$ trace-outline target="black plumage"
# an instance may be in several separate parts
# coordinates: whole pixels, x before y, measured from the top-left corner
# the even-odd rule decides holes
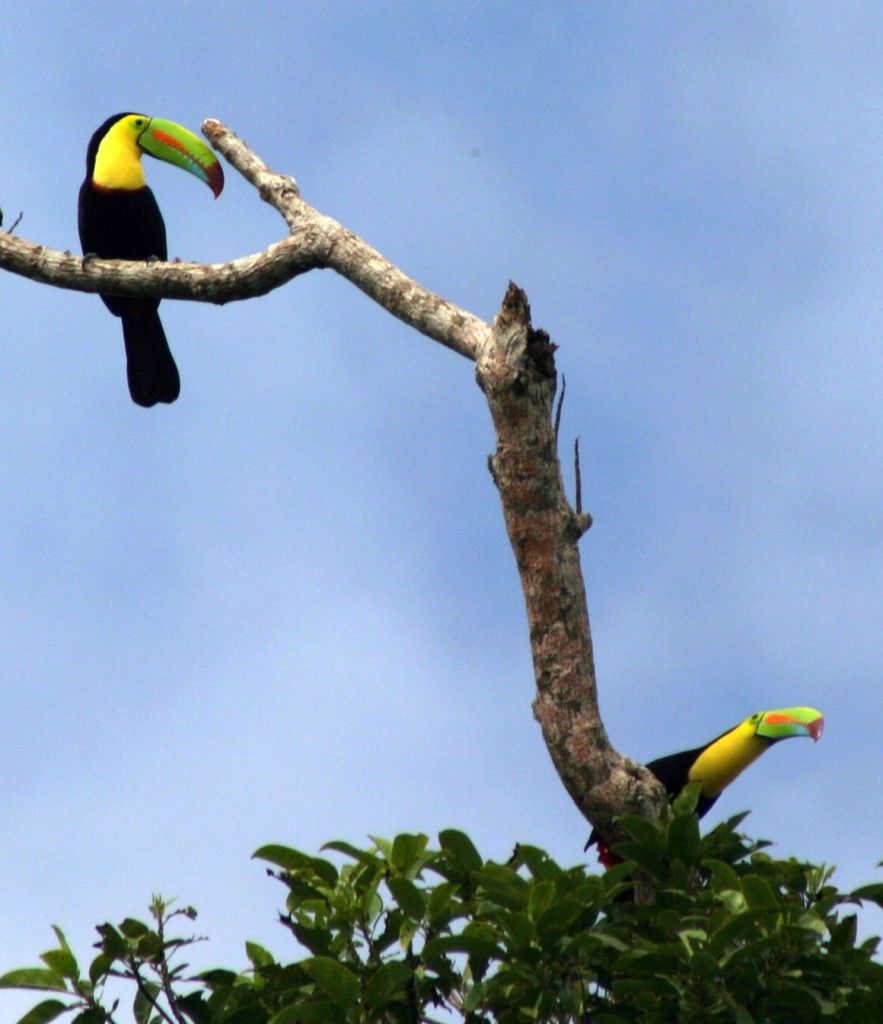
[[[153,193],[147,185],[136,190],[99,188],[93,181],[96,157],[101,140],[113,125],[128,114],[117,114],[106,121],[92,136],[87,151],[87,173],[79,193],[78,216],[79,235],[84,254],[105,258],[131,260],[168,259],[165,224]],[[179,397],[180,378],[158,314],[159,298],[135,298],[101,295],[111,313],[121,318],[127,359],[127,374],[130,396],[139,406],[150,407],[158,402],[171,403]]]

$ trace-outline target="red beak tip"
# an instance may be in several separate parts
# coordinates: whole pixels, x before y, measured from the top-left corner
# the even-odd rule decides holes
[[[208,184],[213,194],[214,198],[218,198],[222,191],[224,186],[224,177],[223,170],[220,163],[215,163],[205,171],[208,179]]]

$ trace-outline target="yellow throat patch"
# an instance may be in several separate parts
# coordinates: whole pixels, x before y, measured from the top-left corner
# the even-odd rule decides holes
[[[141,162],[141,151],[137,139],[150,119],[139,115],[131,115],[121,119],[112,126],[100,142],[96,156],[92,180],[98,188],[134,191],[145,187],[146,181]]]

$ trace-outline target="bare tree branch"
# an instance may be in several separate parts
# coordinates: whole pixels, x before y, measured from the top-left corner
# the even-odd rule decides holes
[[[577,543],[592,521],[587,514],[574,512],[566,499],[557,452],[552,412],[556,383],[554,348],[545,333],[533,330],[525,292],[511,284],[490,337],[478,356],[476,375],[489,403],[498,439],[492,467],[493,477],[499,490],[509,537],[514,551],[526,601],[537,690],[534,709],[555,767],[575,803],[605,834],[613,835],[612,818],[625,812],[650,817],[658,813],[665,799],[662,788],[646,770],[618,754],[611,746],[600,715],[586,599]]]
[[[93,258],[84,266],[82,257],[41,246],[10,235],[0,234],[0,267],[35,281],[81,292],[183,299],[219,303],[255,297],[266,293],[316,265],[308,253],[300,252],[290,238],[276,243],[262,253],[244,257],[227,263],[214,265],[178,262],[141,263]]]
[[[537,689],[534,709],[556,769],[577,806],[608,838],[617,836],[613,818],[625,812],[650,817],[658,813],[665,799],[664,789],[647,770],[617,753],[610,744],[599,712],[590,629],[577,543],[591,524],[591,517],[582,511],[578,485],[577,511],[569,506],[562,482],[556,444],[560,410],[552,417],[556,384],[555,347],[544,332],[532,329],[526,294],[512,284],[492,326],[421,286],[356,235],[303,201],[295,179],[274,173],[236,135],[219,122],[210,119],[202,124],[205,137],[284,219],[290,234],[263,252],[220,264],[140,263],[94,259],[84,266],[82,259],[0,233],[0,267],[39,282],[80,291],[225,303],[263,295],[308,270],[328,268],[339,273],[397,318],[476,363],[476,377],[487,398],[497,434],[497,449],[489,464],[500,497],[525,596]]]
[[[85,267],[81,258],[0,233],[0,267],[36,281],[83,292],[196,300],[221,304],[263,295],[307,271],[329,267],[345,277],[397,318],[451,349],[474,360],[478,342],[490,326],[421,286],[361,239],[302,200],[294,179],[271,172],[247,146],[219,122],[210,120],[202,126],[208,139],[284,218],[291,234],[262,252],[217,265],[166,262],[140,263],[92,258]]]

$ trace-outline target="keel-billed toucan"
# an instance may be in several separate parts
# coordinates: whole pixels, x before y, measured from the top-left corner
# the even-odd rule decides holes
[[[151,189],[146,184],[140,156],[145,153],[187,170],[203,180],[218,197],[224,185],[222,167],[208,146],[186,129],[170,121],[134,113],[121,113],[108,118],[93,135],[87,148],[87,175],[80,189],[78,213],[79,233],[84,255],[135,261],[167,259],[165,224]],[[108,309],[122,320],[127,362],[127,374],[131,398],[139,405],[149,407],[159,402],[172,403],[179,395],[180,379],[158,315],[159,299],[101,295]]]
[[[700,818],[708,812],[725,788],[746,768],[773,744],[793,736],[805,736],[817,741],[823,732],[824,718],[817,710],[806,707],[792,707],[757,713],[703,746],[659,758],[646,765],[674,799],[689,782],[701,783],[697,812]],[[599,858],[606,868],[619,861],[594,829],[585,847],[598,843]]]

